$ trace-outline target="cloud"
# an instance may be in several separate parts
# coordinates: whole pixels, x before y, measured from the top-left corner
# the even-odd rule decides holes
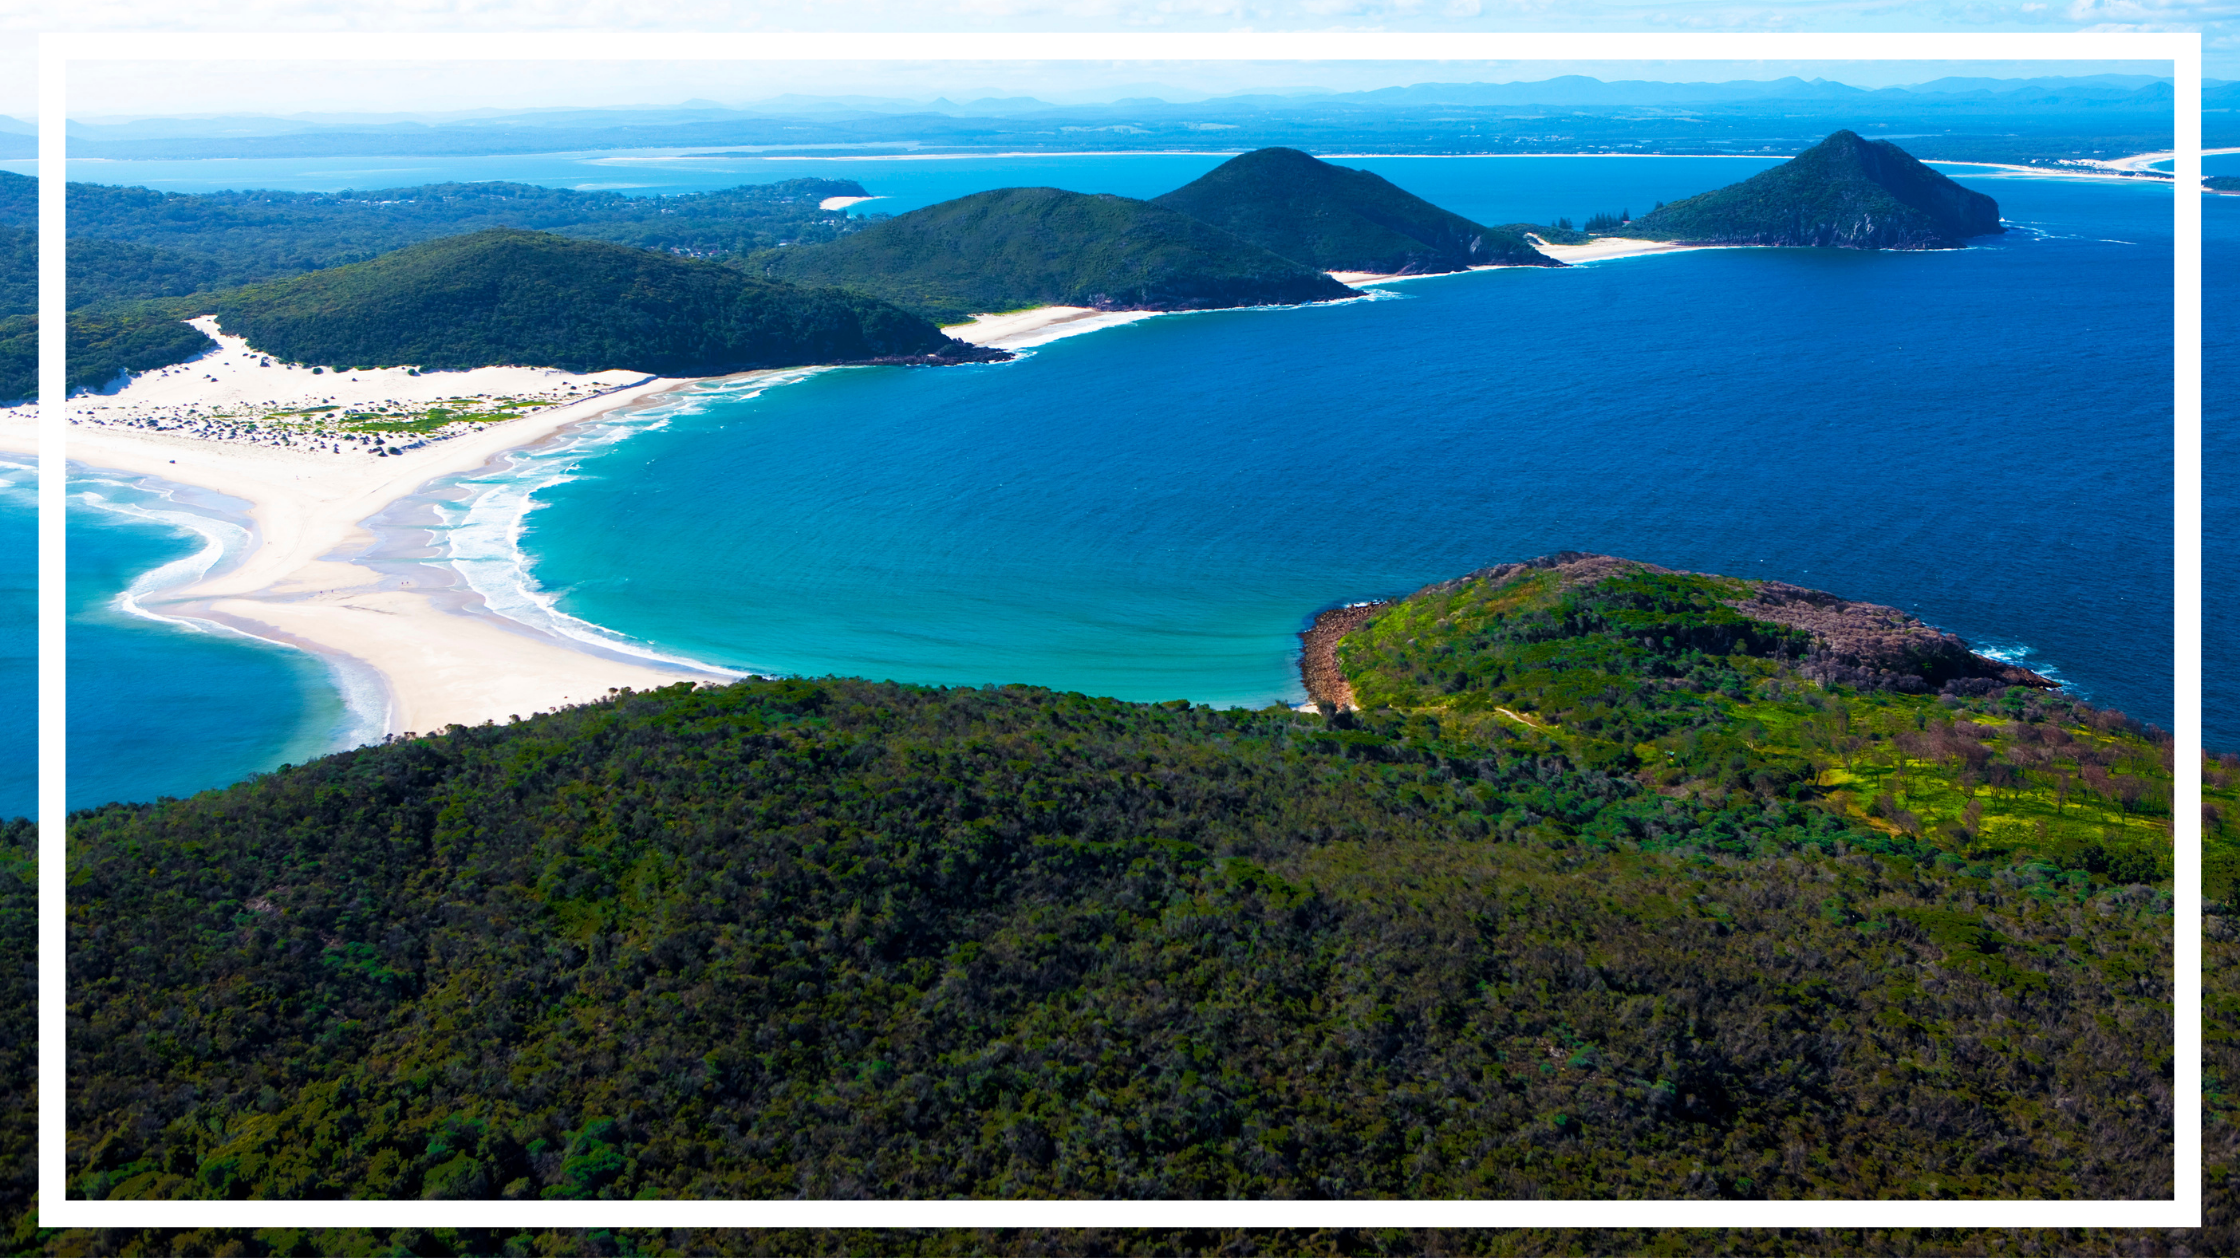
[[[2132,26],[2152,25],[2154,29],[2195,29],[2199,24],[2240,16],[2240,4],[2229,0],[2072,0],[2065,13],[2069,20],[2092,29],[2109,29],[2117,23]]]

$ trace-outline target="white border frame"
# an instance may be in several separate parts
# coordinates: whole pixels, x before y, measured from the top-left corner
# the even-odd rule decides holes
[[[39,49],[39,792],[38,1218],[41,1228],[303,1228],[993,1227],[1500,1228],[2195,1228],[2201,1226],[2199,801],[2201,736],[2200,79],[2199,33],[1851,34],[1491,34],[1487,33],[1045,34],[884,33],[126,34],[43,34]],[[1121,60],[1638,61],[1748,60],[2171,60],[2174,72],[2175,764],[2174,819],[2174,1199],[2127,1201],[1467,1201],[1425,1200],[1327,1201],[271,1201],[91,1202],[66,1198],[65,1135],[65,799],[65,522],[64,259],[66,73],[72,61],[198,61],[731,60],[742,61]]]

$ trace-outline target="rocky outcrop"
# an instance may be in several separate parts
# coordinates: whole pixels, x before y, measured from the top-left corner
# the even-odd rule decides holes
[[[1943,691],[1959,694],[1986,694],[2012,685],[2054,690],[2059,684],[2034,672],[1974,654],[1965,641],[1892,607],[1847,600],[1831,593],[1770,581],[1757,583],[1752,598],[1729,604],[1744,616],[1801,629],[1813,635],[1813,649],[1798,671],[1821,685],[1844,685],[1866,690],[1889,690],[1915,693]]]
[[[1301,632],[1302,645],[1301,668],[1302,680],[1311,700],[1318,706],[1337,712],[1357,708],[1353,694],[1337,663],[1336,648],[1342,637],[1363,625],[1389,605],[1390,601],[1371,601],[1325,610],[1317,616],[1308,630]]]
[[[2041,674],[1973,653],[1966,641],[1893,607],[1850,600],[1831,593],[1780,582],[1738,580],[1751,594],[1726,603],[1744,617],[1807,631],[1812,637],[1811,651],[1798,665],[1799,674],[1824,686],[1842,685],[1864,690],[1982,695],[2014,685],[2052,691],[2060,685]],[[1397,601],[1376,601],[1327,610],[1303,633],[1302,678],[1314,702],[1342,709],[1354,707],[1353,693],[1336,664],[1338,641]],[[1520,562],[1503,563],[1425,587],[1408,598],[1450,591],[1473,582],[1501,583],[1535,570],[1553,572],[1565,587],[1593,584],[1625,571],[1664,574],[1686,572],[1619,557],[1567,550]]]

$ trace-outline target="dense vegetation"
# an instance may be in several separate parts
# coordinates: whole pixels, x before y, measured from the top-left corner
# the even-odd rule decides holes
[[[209,337],[179,320],[179,312],[135,306],[95,313],[75,312],[66,321],[66,389],[103,387],[123,372],[138,372],[181,362],[215,346]],[[32,399],[37,391],[37,319],[34,314],[0,318],[0,404]]]
[[[2168,784],[2154,732],[2035,693],[1937,696],[1813,686],[1797,631],[1735,614],[1721,580],[1625,571],[1590,580],[1547,565],[1438,588],[1379,615],[1340,647],[1367,710],[1333,715],[1130,704],[1025,688],[942,690],[828,679],[665,689],[532,719],[391,741],[185,800],[84,812],[73,819],[71,1185],[88,1196],[1357,1195],[1835,1197],[2151,1196],[2169,1181],[2168,798],[2115,780]],[[2058,818],[2093,835],[2002,827],[2053,796],[2012,750],[2057,745],[2078,767]],[[1887,772],[1843,733],[1869,709],[1905,716]],[[1878,772],[1896,808],[1854,809]],[[1990,804],[1941,825],[1948,792]]]
[[[747,276],[734,269],[640,249],[510,229],[495,229],[414,245],[366,262],[231,291],[210,302],[223,327],[263,350],[296,362],[350,366],[411,365],[438,370],[514,363],[585,371],[625,369],[680,376],[713,375],[761,367],[870,361],[962,361],[1001,356],[953,341],[923,320],[878,300],[836,290],[806,288]]]
[[[1797,605],[1767,607],[1764,583],[1665,572],[1595,557],[1558,557],[1432,588],[1377,616],[1342,641],[1337,653],[1359,704],[1437,714],[1449,727],[1492,728],[1541,745],[1569,760],[1691,795],[1757,792],[1804,800],[1911,852],[1939,851],[1974,861],[2019,861],[2121,883],[2149,883],[2167,876],[2171,800],[2167,736],[2025,686],[1997,686],[2008,667],[1953,662],[1957,640],[1925,632],[1903,648],[1909,671],[1875,668],[1829,649],[1829,639],[1768,617],[1796,617]],[[2212,873],[2211,896],[2240,898],[2232,873]]]
[[[121,370],[138,371],[181,361],[208,348],[208,341],[176,321],[207,308],[209,295],[247,285],[367,260],[411,244],[496,227],[530,228],[698,258],[720,258],[787,243],[831,239],[861,224],[843,212],[818,209],[823,198],[866,195],[853,180],[800,179],[702,193],[638,197],[490,181],[321,194],[260,190],[190,195],[76,182],[68,186],[70,342],[69,387],[104,385]],[[0,171],[0,404],[30,398],[36,392],[36,179]],[[806,317],[798,332],[815,338],[833,316],[830,310]]]
[[[1082,194],[1047,188],[1008,188],[970,195],[899,215],[829,243],[759,255],[771,276],[808,284],[842,285],[951,323],[974,314],[1056,304],[1116,309],[1178,310],[1316,301],[1351,296],[1353,292],[1312,267],[1280,257],[1190,216],[1152,203],[1106,194]]]
[[[1275,254],[1321,270],[1405,274],[1452,272],[1479,265],[1559,266],[1509,230],[1482,226],[1412,195],[1370,172],[1333,165],[1292,148],[1266,148],[1240,155],[1185,186],[1152,201],[1211,224]]]
[[[708,192],[640,197],[502,182],[458,183],[327,193],[254,190],[196,194],[166,193],[145,188],[73,183],[67,187],[71,307],[208,292],[358,262],[419,242],[497,227],[533,229],[698,257],[720,257],[791,242],[831,239],[861,224],[843,212],[818,209],[823,198],[866,195],[853,180],[798,179]],[[32,312],[31,261],[0,235],[0,316]],[[35,179],[0,171],[0,228],[31,230],[36,223]]]
[[[1788,162],[1726,188],[1671,203],[1628,223],[1608,228],[1609,234],[1650,239],[1716,243],[1892,249],[1957,248],[1971,237],[2003,232],[1995,200],[1964,188],[1921,163],[1889,141],[1869,141],[1842,129]]]

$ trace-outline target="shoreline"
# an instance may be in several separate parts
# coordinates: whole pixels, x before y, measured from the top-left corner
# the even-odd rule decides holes
[[[1298,673],[1310,700],[1301,709],[1318,709],[1326,705],[1334,711],[1357,710],[1359,706],[1337,662],[1336,649],[1340,640],[1397,601],[1388,599],[1365,601],[1327,609],[1317,614],[1310,626],[1298,635],[1302,645]]]
[[[315,451],[74,423],[66,450],[71,465],[144,483],[171,498],[173,485],[244,501],[251,539],[238,553],[184,584],[139,592],[134,599],[147,616],[203,622],[312,653],[341,678],[360,670],[379,679],[384,712],[356,716],[386,733],[429,733],[455,723],[470,726],[602,697],[609,688],[647,689],[683,681],[727,682],[732,675],[640,658],[534,627],[493,610],[447,554],[401,555],[430,548],[396,537],[425,524],[375,519],[426,492],[434,482],[507,466],[516,452],[535,449],[592,420],[681,391],[698,382],[682,378],[647,378],[390,457],[353,459]],[[0,448],[36,461],[37,425],[14,409],[0,420]]]
[[[990,348],[1016,351],[1033,348],[1061,339],[1177,312],[1145,310],[1108,311],[1090,307],[1044,306],[1016,311],[975,315],[964,323],[942,326],[941,332],[964,342]]]

